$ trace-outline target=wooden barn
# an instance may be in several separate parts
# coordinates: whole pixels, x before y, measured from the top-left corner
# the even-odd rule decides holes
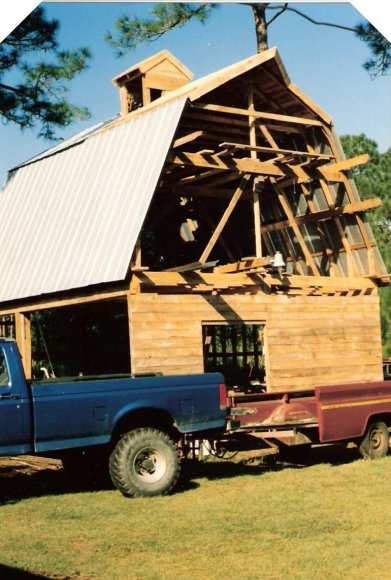
[[[388,276],[364,213],[379,206],[379,198],[362,201],[353,181],[355,169],[369,160],[365,155],[346,160],[333,127],[332,120],[291,82],[275,47],[193,82],[189,70],[166,50],[123,72],[113,80],[120,93],[121,115],[87,130],[13,169],[0,196],[2,223],[0,234],[0,330],[16,336],[27,375],[31,375],[32,365],[49,364],[51,351],[74,356],[73,372],[116,372],[180,374],[222,369],[230,385],[256,380],[269,391],[311,388],[315,385],[383,379],[378,287],[388,283]],[[48,345],[43,329],[46,313],[54,313],[56,341]],[[93,336],[98,336],[93,348],[88,348]],[[31,347],[31,325],[36,339]]]

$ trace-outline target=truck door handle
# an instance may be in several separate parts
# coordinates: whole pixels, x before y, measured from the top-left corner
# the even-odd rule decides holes
[[[3,399],[8,399],[19,400],[20,398],[20,396],[9,392],[0,395],[0,400]]]

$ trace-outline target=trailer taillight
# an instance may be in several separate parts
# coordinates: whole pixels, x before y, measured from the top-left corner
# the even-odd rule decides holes
[[[227,391],[226,386],[224,383],[220,383],[219,386],[219,391],[220,407],[221,409],[225,409],[227,406]]]

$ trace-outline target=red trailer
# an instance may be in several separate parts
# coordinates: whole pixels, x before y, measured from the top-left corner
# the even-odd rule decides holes
[[[225,399],[220,402],[227,405],[228,412],[227,433],[213,444],[218,449],[252,449],[256,448],[285,449],[299,444],[304,446],[345,442],[352,442],[358,445],[361,455],[372,459],[386,456],[389,446],[389,430],[391,426],[391,381],[318,386],[311,391],[280,392],[270,393],[253,390],[227,390]]]

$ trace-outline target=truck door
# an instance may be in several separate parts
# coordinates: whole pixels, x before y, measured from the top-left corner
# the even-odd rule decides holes
[[[20,385],[18,379],[18,372],[14,378],[11,372],[12,366],[11,351],[5,349],[0,343],[0,455],[7,455],[27,453],[31,451],[29,403],[27,391],[25,392],[25,385]],[[8,342],[7,347],[12,346]],[[8,360],[6,353],[8,351]]]

